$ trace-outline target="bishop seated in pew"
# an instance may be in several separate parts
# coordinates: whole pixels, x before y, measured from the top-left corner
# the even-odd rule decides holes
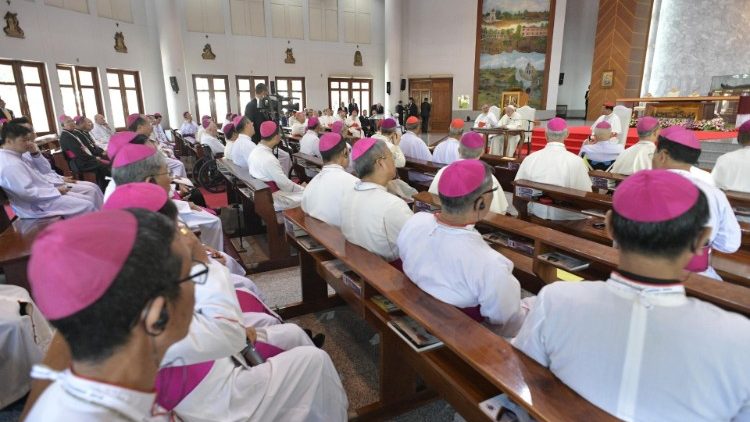
[[[727,153],[719,157],[711,173],[717,187],[721,189],[741,192],[750,193],[750,121],[747,121],[738,128],[738,134],[737,139],[742,148],[735,151]]]
[[[171,174],[177,177],[186,177],[187,173],[184,164],[180,160],[175,158],[173,150],[159,143],[153,136],[154,129],[149,117],[141,114],[132,114],[128,116],[128,131],[134,132],[139,135],[143,135],[147,137],[155,149],[157,149],[161,155],[163,155],[168,165],[169,171]]]
[[[440,142],[433,151],[433,161],[440,163],[449,164],[459,159],[458,146],[459,148],[459,140],[464,131],[464,126],[465,122],[461,119],[456,118],[452,120],[449,128],[448,137]]]
[[[602,170],[607,171],[623,151],[624,147],[619,143],[617,138],[613,136],[612,127],[608,122],[602,121],[595,126],[593,138],[585,140],[579,154],[586,162],[589,167],[593,170]]]
[[[660,131],[659,120],[650,116],[645,116],[638,119],[636,125],[636,129],[639,139],[637,143],[624,150],[617,158],[611,168],[611,172],[626,175],[630,175],[642,170],[651,169],[653,156],[656,150],[656,143]]]
[[[110,158],[98,147],[92,149],[85,141],[86,140],[78,131],[74,119],[64,114],[59,116],[59,120],[63,127],[59,137],[60,146],[73,172],[94,172],[96,177],[97,184],[103,189],[106,185],[106,177],[110,175]]]
[[[266,183],[271,189],[274,202],[274,207],[277,211],[296,207],[300,205],[305,184],[299,185],[288,178],[286,173],[283,169],[279,159],[274,155],[273,151],[281,141],[281,134],[279,125],[272,121],[266,121],[261,124],[260,130],[261,142],[253,149],[248,158],[249,175]]]

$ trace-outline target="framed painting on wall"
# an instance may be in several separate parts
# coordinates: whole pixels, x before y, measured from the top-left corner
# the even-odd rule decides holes
[[[523,91],[528,97],[528,104],[534,108],[545,108],[552,34],[554,21],[555,0],[478,0],[474,87],[474,108],[478,109],[483,104],[494,104],[502,92]]]
[[[613,85],[614,75],[614,71],[612,70],[608,70],[610,71],[605,71],[602,73],[601,86],[603,88],[611,88]]]

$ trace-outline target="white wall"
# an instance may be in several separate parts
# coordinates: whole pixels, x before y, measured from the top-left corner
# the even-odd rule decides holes
[[[573,111],[579,111],[579,115],[583,114],[585,103],[584,95],[590,82],[598,14],[599,0],[577,0],[567,2],[564,33],[562,49],[560,72],[565,73],[564,84],[558,87],[558,92],[556,104],[564,104],[568,106],[568,116]],[[556,85],[558,81],[550,78],[552,83]],[[559,77],[559,73],[554,76]]]
[[[44,5],[44,0],[30,1],[13,1],[9,9],[18,14],[20,25],[26,34],[24,39],[11,38],[0,33],[0,57],[7,59],[18,59],[45,62],[56,117],[63,112],[62,101],[55,65],[60,63],[87,66],[97,66],[99,73],[104,107],[108,120],[112,121],[106,74],[106,68],[115,68],[140,71],[143,93],[144,107],[148,113],[166,109],[166,102],[161,80],[162,74],[158,47],[154,49],[155,27],[149,20],[147,9],[154,7],[143,0],[132,0],[134,24],[122,23],[116,29],[114,20],[98,17],[96,13],[96,1],[89,0],[89,15]],[[114,34],[119,31],[123,32],[128,50],[127,54],[114,52]]]

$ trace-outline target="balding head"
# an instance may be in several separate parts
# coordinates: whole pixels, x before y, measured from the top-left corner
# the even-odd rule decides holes
[[[95,122],[99,125],[103,125],[107,123],[103,115],[101,114],[96,114],[94,117]]]

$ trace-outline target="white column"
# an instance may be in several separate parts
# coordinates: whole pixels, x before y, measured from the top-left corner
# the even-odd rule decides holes
[[[165,88],[168,119],[170,127],[179,128],[182,123],[182,115],[186,110],[191,112],[188,93],[189,89],[188,78],[185,69],[184,46],[182,34],[183,9],[176,0],[159,0],[154,3],[156,22],[157,27],[163,73],[163,83]],[[179,89],[178,93],[173,92],[170,82],[170,76],[176,77]],[[193,117],[199,120],[199,115]]]
[[[401,63],[402,21],[401,0],[385,0],[385,59],[385,83],[390,82],[391,87],[390,94],[385,94],[384,106],[386,113],[393,113],[400,97]]]
[[[561,64],[566,8],[567,0],[556,0],[555,5],[555,11],[552,40],[551,38],[552,46],[550,57],[548,80],[546,81],[547,87],[546,104],[541,105],[548,110],[556,110],[557,101],[559,86],[559,76]],[[573,74],[567,77],[575,77]]]

